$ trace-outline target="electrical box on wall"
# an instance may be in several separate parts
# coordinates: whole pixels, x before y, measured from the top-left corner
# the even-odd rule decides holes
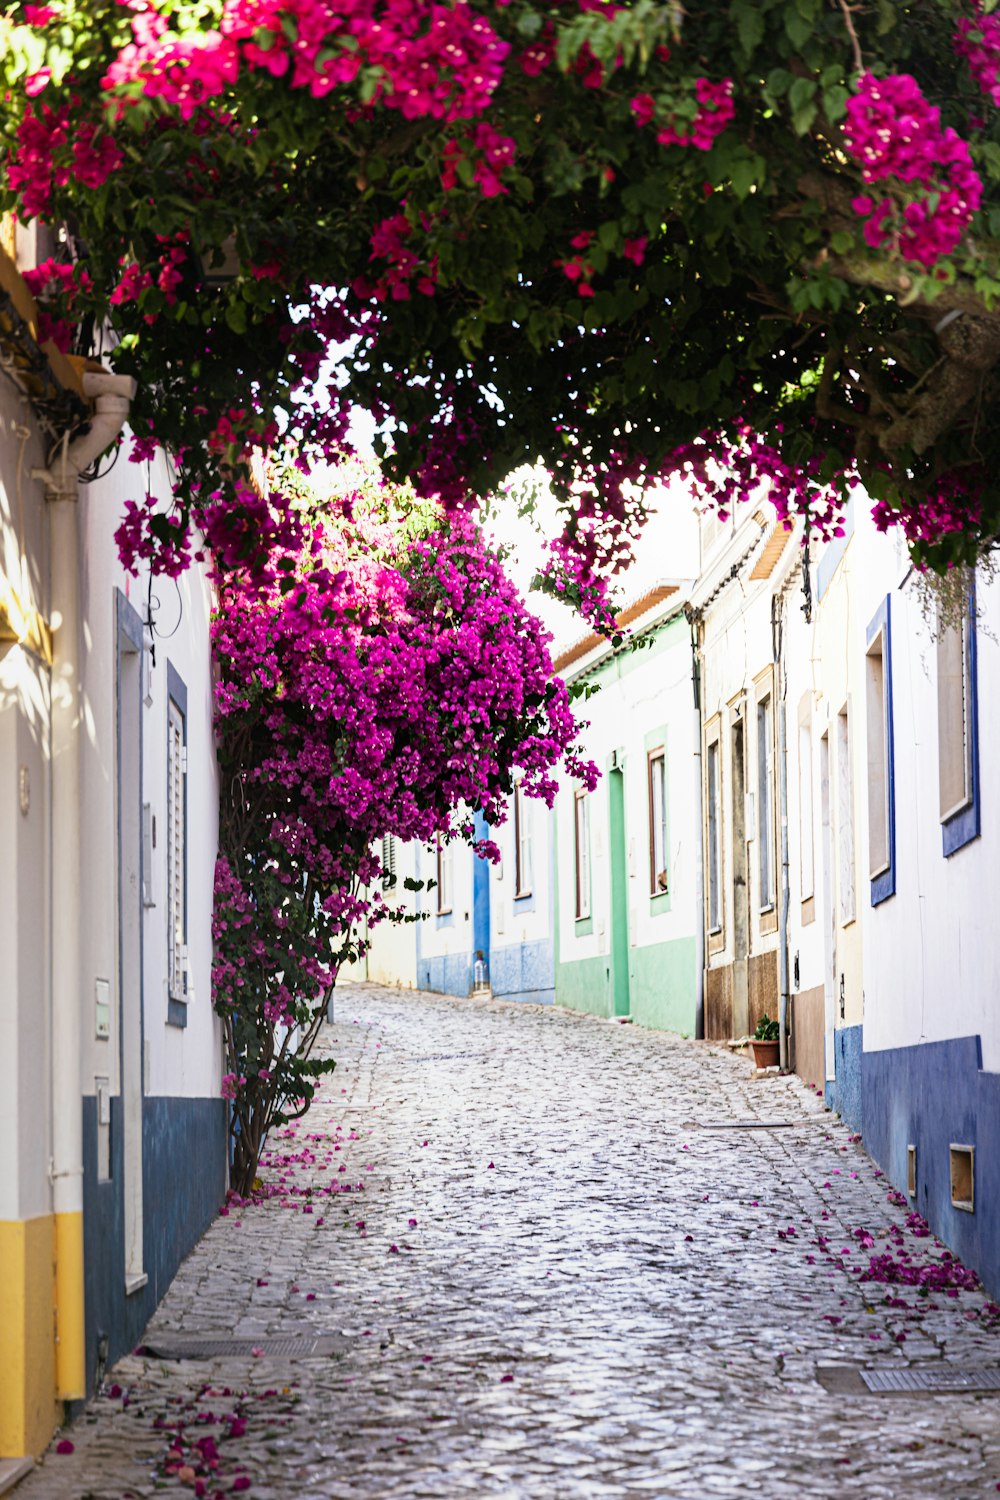
[[[95,1037],[100,1040],[110,1039],[111,1023],[110,982],[104,979],[96,979],[95,984]]]

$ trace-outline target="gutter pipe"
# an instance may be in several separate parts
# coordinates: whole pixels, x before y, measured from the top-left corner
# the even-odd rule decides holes
[[[54,641],[51,719],[51,944],[52,1152],[50,1171],[55,1232],[55,1313],[56,1393],[63,1400],[80,1400],[86,1396],[81,1063],[84,996],[80,943],[81,842],[81,649],[82,633],[79,602],[80,530],[76,503],[80,476],[116,439],[127,418],[136,386],[131,377],[87,372],[83,375],[84,393],[95,401],[89,431],[72,441],[65,437],[57,459],[46,469],[32,471],[32,477],[45,485],[46,499],[51,502],[50,593]]]

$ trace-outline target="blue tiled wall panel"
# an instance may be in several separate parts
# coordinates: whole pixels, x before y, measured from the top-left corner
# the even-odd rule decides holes
[[[917,1155],[917,1193],[914,1206],[928,1220],[933,1231],[966,1263],[977,1271],[992,1298],[1000,1297],[1000,1073],[983,1072],[979,1036],[968,1037],[862,1054],[863,1132],[866,1147],[895,1186],[906,1192],[908,1144],[915,1144]],[[975,1146],[974,1213],[951,1206],[950,1149],[952,1144]]]
[[[826,1082],[825,1101],[854,1131],[864,1131],[863,1111],[862,1066],[863,1025],[837,1029],[834,1034],[836,1080]]]
[[[553,1003],[555,982],[553,943],[547,938],[536,941],[493,947],[490,958],[490,974],[492,991],[495,997],[510,1000],[526,1000],[535,1003]]]
[[[456,953],[447,955],[430,956],[418,955],[417,968],[417,987],[428,991],[464,997],[470,994],[472,979],[472,957],[470,953]]]
[[[85,1096],[83,1110],[85,1304],[87,1387],[93,1394],[99,1339],[107,1338],[109,1364],[134,1347],[182,1261],[215,1216],[225,1196],[228,1140],[226,1102],[220,1098],[147,1097],[143,1101],[143,1266],[148,1278],[147,1284],[128,1298],[125,1293],[123,1117],[120,1097],[111,1098],[111,1180],[97,1181],[97,1100]]]

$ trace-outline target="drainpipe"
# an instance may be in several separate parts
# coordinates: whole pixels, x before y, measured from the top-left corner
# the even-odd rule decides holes
[[[778,679],[779,729],[779,788],[782,886],[779,923],[780,1000],[779,1007],[779,1065],[782,1073],[788,1072],[788,1023],[789,1001],[788,922],[790,900],[788,832],[787,750],[786,717],[786,686],[783,667],[783,595],[772,600],[772,625],[776,632],[777,649],[775,655]]]
[[[702,624],[700,614],[692,609],[687,615],[691,636],[694,733],[694,805],[698,822],[695,844],[695,908],[697,915],[695,928],[696,1004],[695,1037],[699,1040],[704,1039],[705,909],[704,876],[705,861],[703,803],[701,706],[701,640]]]
[[[55,1230],[56,1394],[65,1401],[85,1398],[86,1382],[83,1231],[82,1092],[81,1063],[82,1013],[85,1002],[80,953],[81,829],[81,625],[79,607],[79,523],[76,502],[79,476],[116,438],[126,420],[136,384],[128,377],[88,373],[83,376],[85,394],[95,399],[89,431],[71,442],[67,438],[48,469],[33,471],[32,477],[44,484],[50,508],[50,592],[54,654],[51,719],[52,854],[51,865],[52,1158],[50,1166]]]

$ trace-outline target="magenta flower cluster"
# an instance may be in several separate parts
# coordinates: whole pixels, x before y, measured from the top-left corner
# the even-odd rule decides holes
[[[560,764],[592,788],[598,773],[577,751],[577,727],[563,682],[554,677],[547,637],[468,519],[401,497],[373,477],[321,506],[298,499],[299,545],[275,546],[265,575],[234,569],[219,578],[219,605],[212,631],[217,673],[215,715],[224,792],[215,890],[213,995],[225,1025],[228,1053],[227,1084],[244,1143],[260,1142],[269,1123],[311,1096],[307,1043],[342,961],[365,950],[359,929],[392,917],[398,905],[381,883],[389,876],[372,850],[386,833],[404,840],[472,839],[472,810],[482,809],[491,825],[503,821],[516,769],[525,792],[552,805]],[[304,1039],[293,1053],[286,1038],[295,1025]]]
[[[412,120],[426,116],[447,121],[472,118],[483,111],[499,81],[509,46],[465,0],[451,5],[395,0],[388,6],[365,0],[226,0],[218,27],[183,35],[171,29],[165,17],[143,2],[132,20],[133,41],[123,48],[104,76],[103,85],[109,92],[140,84],[142,93],[174,105],[185,120],[238,81],[241,69],[262,70],[320,98],[369,70],[379,76],[378,102]]]
[[[880,79],[867,72],[859,81],[857,93],[848,101],[843,137],[847,149],[860,165],[864,185],[885,184],[891,189],[882,197],[866,192],[853,198],[854,210],[865,219],[864,238],[874,250],[888,246],[928,270],[957,248],[982,200],[982,183],[972,163],[969,146],[951,127],[941,127],[940,110],[928,103],[914,77],[901,73]]]
[[[955,49],[967,62],[971,75],[983,93],[996,106],[1000,106],[1000,18],[994,13],[986,14],[981,5],[976,4],[974,17],[961,17],[956,26]]]
[[[851,474],[845,470],[832,481],[824,476],[824,452],[815,450],[805,461],[793,464],[784,458],[778,448],[743,424],[733,434],[705,433],[694,443],[677,449],[672,459],[675,470],[686,477],[696,501],[706,509],[714,510],[723,522],[728,521],[739,503],[768,501],[786,530],[791,530],[797,517],[803,519],[817,537],[827,540],[844,535],[843,510]]]
[[[694,92],[697,108],[692,120],[683,119],[673,114],[647,92],[632,98],[631,107],[639,128],[655,124],[657,128],[657,142],[662,145],[691,146],[702,151],[708,151],[734,118],[733,84],[731,79],[725,78],[716,83],[703,76],[695,80]]]

